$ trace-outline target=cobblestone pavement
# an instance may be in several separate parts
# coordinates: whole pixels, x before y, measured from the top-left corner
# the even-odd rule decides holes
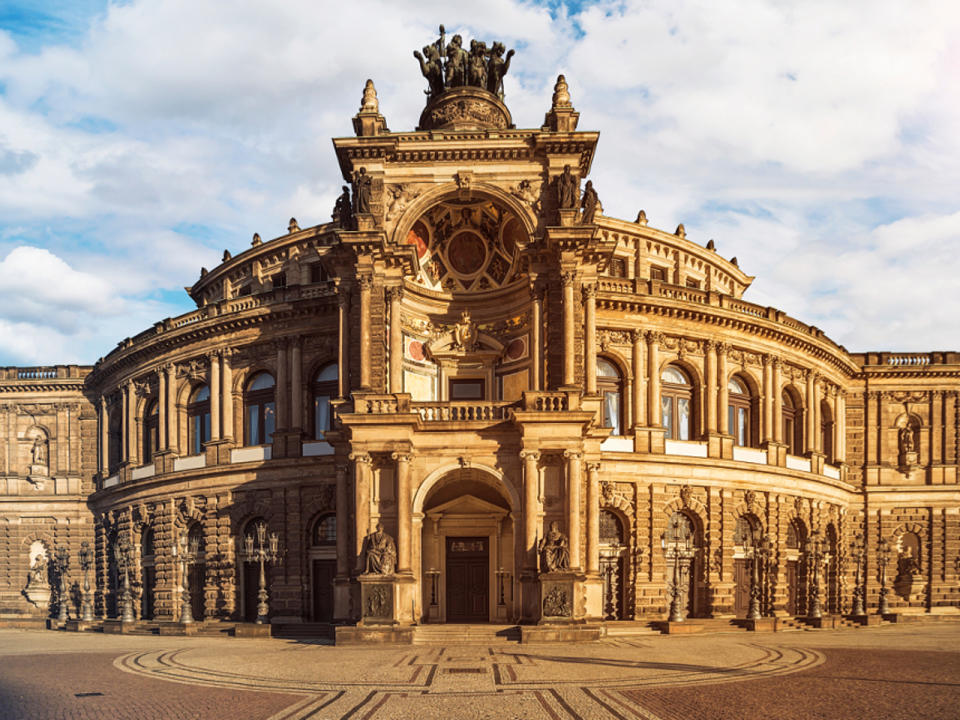
[[[90,718],[253,718],[275,720],[327,718],[380,719],[397,718],[546,718],[624,718],[652,720],[687,718],[960,718],[960,622],[827,632],[747,633],[619,639],[586,644],[519,645],[515,644],[341,648],[295,640],[256,640],[186,637],[111,636],[30,631],[0,631],[0,715],[3,719]]]

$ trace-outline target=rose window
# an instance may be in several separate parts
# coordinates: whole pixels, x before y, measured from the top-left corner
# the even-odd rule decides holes
[[[489,201],[462,202],[451,200],[436,205],[419,218],[408,233],[406,242],[416,246],[420,264],[419,283],[430,289],[451,292],[479,291],[502,287],[513,280],[517,272],[518,246],[528,238],[521,222],[509,211]]]

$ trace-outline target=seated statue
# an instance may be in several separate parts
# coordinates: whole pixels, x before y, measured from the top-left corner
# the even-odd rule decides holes
[[[396,565],[397,553],[394,541],[383,529],[382,523],[378,523],[375,532],[369,534],[364,541],[365,572],[380,575],[389,575],[393,573]]]
[[[555,521],[551,523],[549,532],[539,541],[538,550],[541,555],[541,567],[546,572],[554,572],[570,569],[570,556],[567,538],[559,529],[559,523]]]

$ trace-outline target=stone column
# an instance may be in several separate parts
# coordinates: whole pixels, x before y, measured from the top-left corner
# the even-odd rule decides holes
[[[348,396],[350,391],[350,378],[349,374],[350,362],[349,313],[350,301],[349,290],[340,285],[338,299],[339,343],[338,366],[338,397],[344,398]]]
[[[763,438],[765,442],[774,442],[776,437],[774,426],[774,400],[772,358],[768,355],[763,355]]]
[[[350,571],[349,522],[350,513],[348,508],[349,502],[348,491],[348,466],[340,461],[336,466],[336,520],[337,576],[342,577],[348,576]]]
[[[935,390],[930,392],[930,400],[931,408],[930,412],[931,422],[930,443],[929,441],[930,453],[929,462],[931,465],[946,462],[942,456],[943,440],[943,418],[945,414],[943,411],[943,405],[945,394],[941,391]]]
[[[158,368],[157,372],[158,380],[158,393],[157,397],[158,419],[158,442],[154,452],[164,450],[167,446],[167,438],[166,375],[162,368]]]
[[[362,389],[367,390],[371,388],[370,326],[370,316],[372,277],[368,275],[360,275],[358,279],[360,300],[360,385]]]
[[[705,344],[706,348],[704,363],[704,368],[706,393],[705,428],[708,433],[714,433],[717,429],[717,360],[716,343],[708,340]]]
[[[100,433],[100,473],[105,476],[109,474],[109,418],[105,396],[101,395],[99,407]]]
[[[585,334],[584,367],[586,394],[595,395],[597,391],[596,348],[596,304],[597,284],[590,284],[583,287],[583,296],[585,308]]]
[[[632,398],[633,410],[632,415],[634,428],[641,427],[647,421],[644,400],[644,393],[645,389],[643,367],[643,332],[634,329],[631,333],[632,345],[632,359],[633,389]]]
[[[372,457],[367,453],[351,453],[350,458],[354,463],[355,483],[355,497],[354,501],[356,534],[354,551],[358,561],[358,571],[363,572],[362,546],[365,537],[369,532],[370,510],[369,506],[372,474]]]
[[[524,514],[523,531],[523,547],[524,569],[534,573],[537,565],[536,560],[539,511],[539,474],[538,463],[541,452],[533,450],[521,450],[520,455],[523,462],[523,481],[524,499],[523,510]]]
[[[130,417],[131,413],[129,408],[131,404],[132,388],[132,381],[128,381],[122,388],[121,399],[122,403],[121,410],[122,415],[121,432],[121,462],[128,462],[130,458],[130,454],[129,450],[132,437]]]
[[[586,528],[587,539],[586,550],[586,573],[591,574],[599,574],[599,504],[600,500],[599,485],[599,478],[600,462],[588,462],[587,467],[587,501]]]
[[[542,321],[541,316],[542,310],[540,293],[535,285],[531,290],[531,333],[530,337],[531,343],[530,351],[531,361],[531,388],[535,391],[542,390],[541,379],[541,327]]]
[[[718,371],[718,409],[719,431],[722,434],[730,434],[729,419],[728,358],[727,354],[728,346],[721,342],[717,347]]]
[[[167,377],[166,387],[167,395],[166,399],[167,409],[167,421],[168,425],[167,430],[167,449],[177,453],[179,448],[178,425],[178,413],[176,399],[176,367],[172,364],[168,364],[165,369]]]
[[[220,353],[221,363],[222,405],[223,409],[222,418],[222,436],[226,439],[232,440],[234,438],[235,426],[233,396],[232,367],[230,361],[231,350],[226,350]]]
[[[658,352],[662,334],[657,332],[648,332],[647,337],[648,353],[647,370],[648,402],[648,427],[660,427],[661,423],[660,412],[660,381]]]
[[[138,455],[137,451],[136,412],[137,397],[135,385],[131,379],[127,385],[127,396],[126,411],[127,409],[126,426],[126,459],[133,466],[137,465]]]
[[[772,420],[773,430],[773,437],[776,442],[784,442],[785,440],[782,436],[783,425],[782,420],[782,366],[778,358],[773,359],[773,381],[771,389],[773,396],[773,416]]]
[[[397,512],[397,545],[398,561],[397,572],[402,573],[411,573],[411,503],[410,480],[410,466],[411,458],[409,454],[394,452],[391,457],[396,461],[396,484]]]
[[[303,420],[303,399],[304,395],[302,384],[302,351],[301,338],[297,337],[292,342],[290,357],[290,400],[291,410],[290,429],[297,432],[302,431],[304,425]]]
[[[210,369],[209,378],[210,404],[211,441],[219,441],[221,437],[220,424],[220,413],[221,409],[220,398],[220,366],[219,353],[213,352],[208,356]]]
[[[835,423],[834,461],[838,464],[845,463],[846,427],[845,394],[843,388],[837,390],[834,415]]]
[[[403,287],[398,286],[387,289],[390,306],[389,365],[389,392],[394,393],[401,393],[403,388],[403,379],[402,375],[403,365],[403,343],[400,314],[401,302],[403,295]]]
[[[580,527],[581,505],[580,493],[582,452],[567,450],[563,453],[567,461],[566,467],[567,525],[569,539],[570,561],[571,568],[582,568],[580,553]]]
[[[277,352],[276,359],[275,400],[275,408],[276,416],[275,431],[286,431],[289,427],[289,394],[287,372],[288,368],[287,345],[285,339],[276,343]]]
[[[815,387],[816,383],[816,375],[813,371],[809,371],[806,375],[806,398],[807,412],[805,413],[806,437],[806,450],[809,452],[817,452],[817,445],[818,427],[817,422],[818,412]]]
[[[576,278],[576,273],[571,271],[564,271],[561,277],[563,289],[563,300],[562,304],[563,318],[563,346],[564,360],[563,383],[567,387],[575,383],[575,333],[574,318],[575,314],[574,301],[574,286]]]

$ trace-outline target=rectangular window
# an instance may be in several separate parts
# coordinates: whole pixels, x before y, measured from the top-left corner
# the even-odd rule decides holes
[[[650,276],[651,280],[663,281],[665,282],[667,278],[667,273],[665,268],[658,266],[651,266],[650,271]]]
[[[264,435],[263,444],[268,444],[272,443],[272,438],[275,428],[275,402],[269,402],[264,405]]]
[[[314,397],[314,417],[315,439],[319,440],[323,439],[323,433],[330,428],[330,397],[325,395],[319,395]]]
[[[273,283],[273,288],[285,288],[287,285],[287,277],[285,273],[277,273],[272,277]]]
[[[736,410],[738,409],[731,405],[728,405],[728,431],[736,437],[737,432],[736,417]]]
[[[696,279],[692,278],[686,278],[686,287],[690,288],[699,289],[700,287],[700,281]]]
[[[622,435],[620,424],[620,395],[616,392],[608,391],[604,393],[604,426],[613,428],[612,435],[617,436]]]
[[[677,398],[678,430],[679,432],[678,439],[683,440],[690,440],[690,401],[686,398]]]
[[[462,400],[481,400],[485,399],[484,379],[478,378],[476,379],[451,379],[449,382],[449,397],[451,401]]]
[[[747,417],[747,412],[745,408],[737,408],[738,419],[737,428],[737,444],[742,447],[747,446],[747,426],[748,422]]]
[[[661,397],[661,418],[663,427],[666,429],[666,437],[671,439],[675,437],[673,427],[673,398],[669,397]]]
[[[248,428],[247,439],[248,437],[247,445],[260,445],[259,419],[260,415],[260,406],[256,404],[251,404],[247,406]]]

